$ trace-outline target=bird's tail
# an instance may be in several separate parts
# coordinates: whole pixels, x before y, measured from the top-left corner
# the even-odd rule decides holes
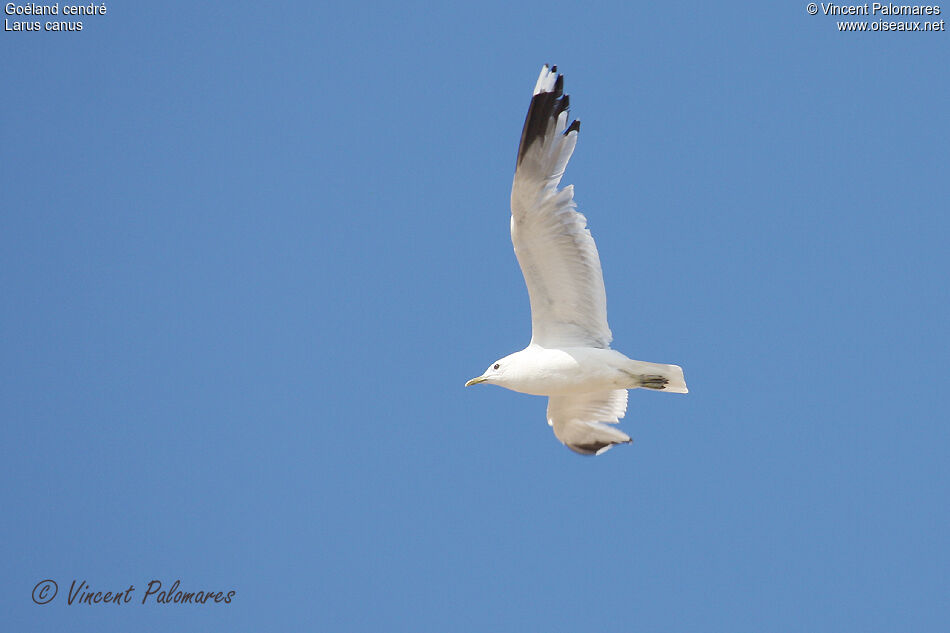
[[[631,360],[623,370],[633,378],[633,382],[629,388],[644,388],[675,393],[688,393],[684,375],[681,367],[676,365],[662,364]]]

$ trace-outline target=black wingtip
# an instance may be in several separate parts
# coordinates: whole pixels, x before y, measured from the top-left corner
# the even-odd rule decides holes
[[[561,113],[569,109],[569,95],[565,95],[555,102],[554,107],[552,114],[552,117],[556,119],[560,116]]]
[[[580,124],[580,120],[574,120],[566,130],[565,130],[564,134],[566,135],[573,131],[575,132],[579,132]]]
[[[535,141],[544,137],[548,132],[549,123],[556,120],[561,114],[569,109],[570,99],[563,91],[564,81],[563,75],[558,74],[552,91],[544,92],[534,95],[530,104],[523,129],[517,161],[520,164],[526,152]],[[579,121],[573,121],[563,134],[579,130]],[[557,73],[557,66],[545,64],[545,68],[550,68],[550,72]]]

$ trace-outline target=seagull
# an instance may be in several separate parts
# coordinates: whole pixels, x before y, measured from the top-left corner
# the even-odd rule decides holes
[[[633,360],[611,348],[612,334],[607,323],[605,290],[599,254],[584,215],[578,212],[573,197],[573,185],[557,188],[577,142],[580,121],[569,122],[569,96],[563,93],[563,75],[553,66],[544,65],[535,87],[522,132],[511,196],[511,239],[529,294],[533,335],[526,348],[493,362],[483,374],[466,382],[466,387],[484,382],[531,395],[548,396],[547,419],[557,439],[573,451],[585,455],[601,455],[616,444],[631,443],[631,438],[614,426],[626,413],[629,389],[640,388],[677,393],[688,393],[681,366]]]

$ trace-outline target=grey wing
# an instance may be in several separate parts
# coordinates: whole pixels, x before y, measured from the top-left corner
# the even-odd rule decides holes
[[[548,424],[552,426],[556,437],[569,448],[578,453],[588,455],[600,455],[616,444],[632,442],[631,438],[618,429],[609,425],[617,422],[624,416],[627,405],[627,390],[621,389],[609,391],[550,397],[547,412]]]
[[[563,94],[563,76],[545,64],[540,74],[524,125],[511,197],[511,234],[514,247],[529,293],[532,318],[532,343],[547,347],[564,347],[577,346],[607,348],[612,338],[606,316],[606,296],[599,255],[584,216],[577,211],[573,198],[573,185],[558,189],[559,183],[576,144],[579,127],[578,120],[568,125],[569,96]]]

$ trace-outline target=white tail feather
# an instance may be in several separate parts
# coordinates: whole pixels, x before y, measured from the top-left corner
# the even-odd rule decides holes
[[[636,384],[632,384],[631,388],[641,387],[675,393],[688,393],[688,390],[682,368],[677,365],[663,364],[631,360],[625,370],[641,381]],[[653,377],[659,377],[666,381],[663,385],[663,380],[657,381]]]

